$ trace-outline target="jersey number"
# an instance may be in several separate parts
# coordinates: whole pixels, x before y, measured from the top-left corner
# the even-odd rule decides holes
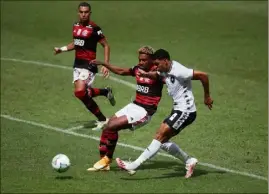
[[[147,93],[149,92],[149,87],[138,85],[137,86],[137,90],[138,92]]]
[[[74,45],[80,46],[84,46],[85,41],[80,39],[74,39]]]

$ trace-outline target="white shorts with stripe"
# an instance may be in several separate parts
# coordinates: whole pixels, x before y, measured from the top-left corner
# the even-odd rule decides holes
[[[146,110],[142,107],[133,103],[129,103],[129,104],[122,108],[122,109],[115,113],[116,117],[126,116],[128,120],[128,123],[132,125],[132,130],[139,128],[145,125],[151,120],[151,116],[149,115],[148,114]]]
[[[86,84],[89,88],[93,82],[95,78],[95,74],[92,72],[86,69],[82,68],[74,68],[73,71],[73,83],[78,80],[81,80],[86,81]]]

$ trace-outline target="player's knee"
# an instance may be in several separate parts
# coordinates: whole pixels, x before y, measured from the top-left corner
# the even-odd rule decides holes
[[[155,135],[155,139],[161,142],[162,142],[164,138],[165,138],[163,133],[161,132],[157,132]]]
[[[110,119],[108,123],[107,124],[107,129],[108,129],[112,131],[117,131],[117,127],[115,121],[114,123],[114,119]]]
[[[172,136],[172,132],[169,127],[168,125],[164,124],[162,124],[160,128],[157,132],[155,136],[155,139],[161,142],[162,143],[167,142]]]
[[[111,117],[113,118],[110,118],[108,123],[107,124],[107,129],[111,131],[117,131],[121,130],[121,129],[123,125],[122,120],[116,117]]]
[[[75,89],[74,94],[78,99],[83,99],[85,97],[86,93],[86,91],[84,90],[76,90]]]

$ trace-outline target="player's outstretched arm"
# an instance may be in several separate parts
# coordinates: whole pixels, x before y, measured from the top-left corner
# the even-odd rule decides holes
[[[204,101],[205,105],[207,105],[210,110],[212,109],[213,101],[210,96],[209,85],[209,81],[208,76],[205,72],[197,71],[194,70],[193,73],[193,78],[191,79],[196,80],[200,80],[203,86],[204,90]]]
[[[138,69],[138,71],[137,75],[141,77],[144,77],[156,80],[159,79],[159,73],[158,75],[157,71],[151,71],[147,72],[141,69]]]
[[[54,47],[54,53],[55,55],[60,53],[69,51],[74,50],[75,47],[73,42],[69,43],[67,46],[63,46],[59,48],[60,47]]]
[[[105,67],[111,71],[112,72],[119,75],[126,76],[131,76],[131,73],[129,68],[122,68],[111,64],[96,60],[95,60],[91,61],[91,62],[97,65],[101,65]]]

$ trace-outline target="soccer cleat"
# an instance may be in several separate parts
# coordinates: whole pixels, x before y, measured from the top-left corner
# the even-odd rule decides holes
[[[195,158],[189,158],[186,162],[186,164],[185,169],[187,170],[186,173],[185,178],[190,178],[192,175],[194,171],[194,169],[196,165],[198,162],[199,161]]]
[[[115,106],[116,102],[114,96],[112,92],[112,88],[108,87],[105,88],[109,91],[108,92],[107,97],[109,101],[112,106]]]
[[[111,159],[110,159],[106,156],[104,156],[104,157],[93,165],[93,167],[87,169],[87,171],[95,171],[93,172],[100,171],[109,171],[110,169],[110,163],[112,162]]]
[[[116,160],[118,167],[126,171],[131,175],[133,175],[137,172],[135,170],[129,169],[128,170],[128,166],[129,162],[124,161],[119,158],[116,158]]]
[[[107,166],[101,169],[97,169],[93,167],[87,169],[87,171],[93,172],[104,171],[110,171],[110,165],[107,165]]]
[[[105,127],[109,120],[107,117],[106,121],[96,121],[96,127],[92,128],[93,131],[98,131],[104,129],[104,127]]]

